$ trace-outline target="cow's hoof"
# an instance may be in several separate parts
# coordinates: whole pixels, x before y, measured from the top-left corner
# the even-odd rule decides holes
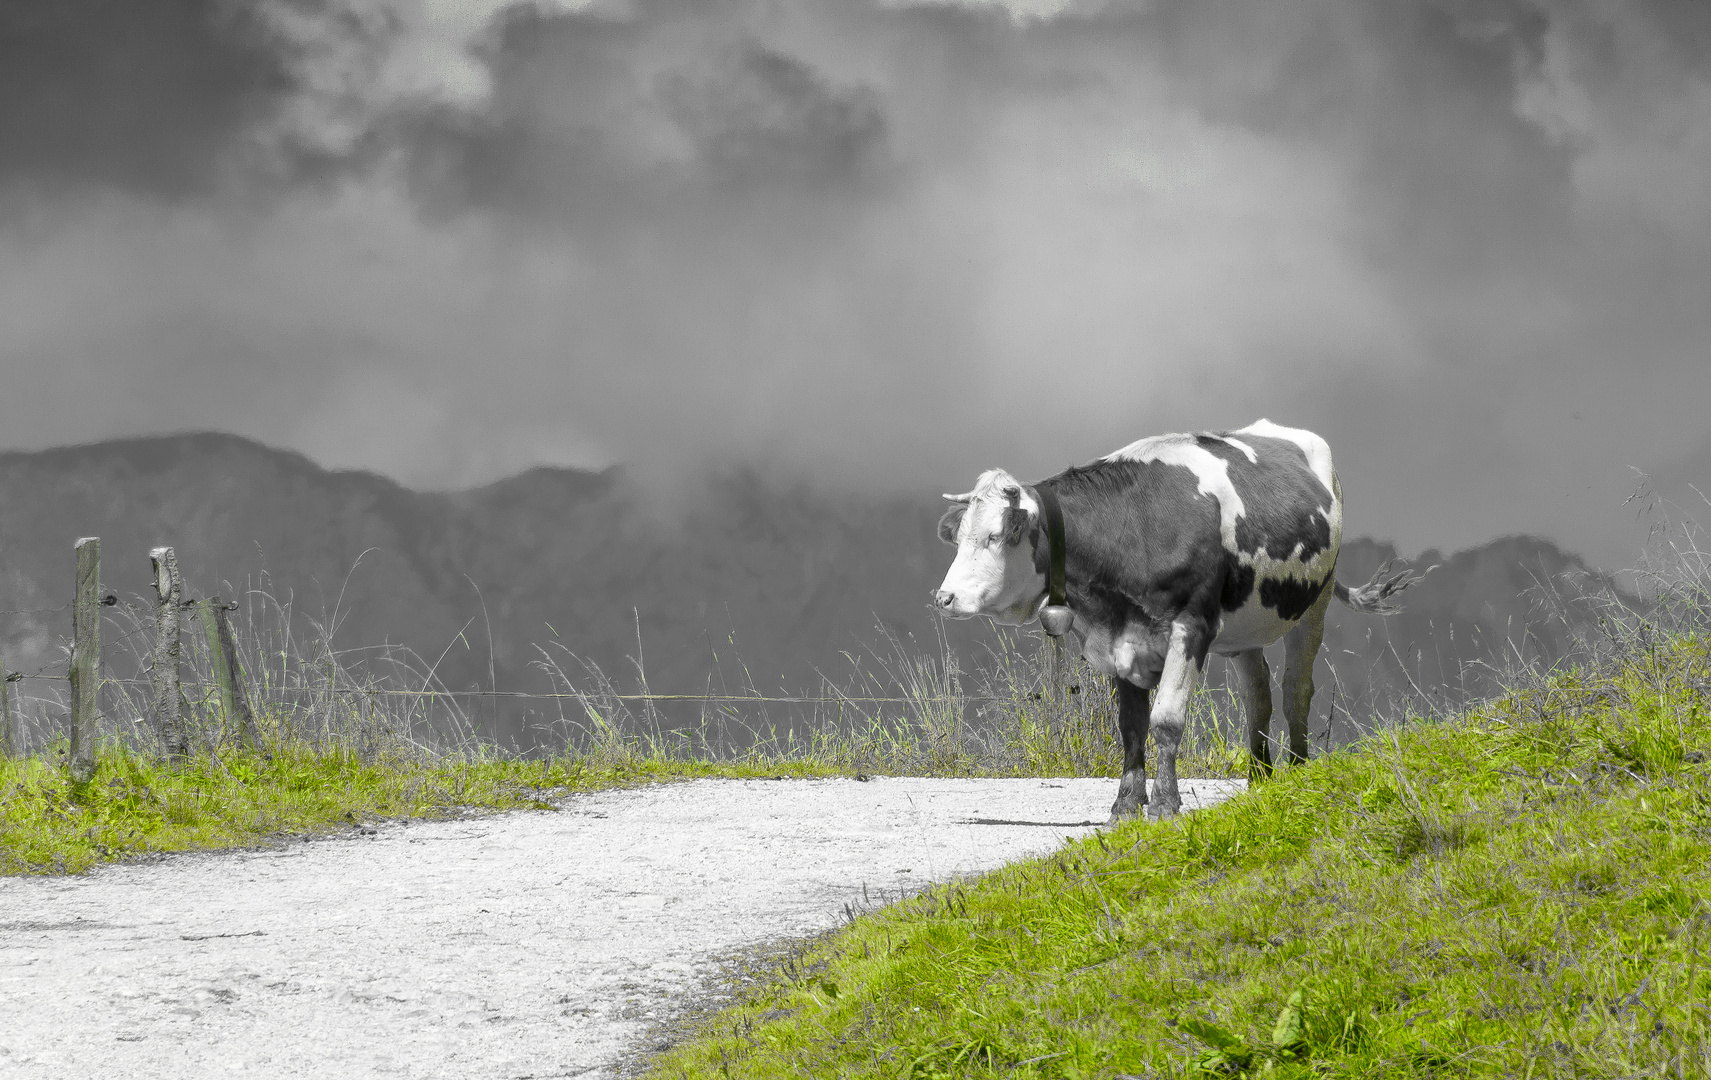
[[[1126,805],[1119,803],[1113,805],[1107,825],[1114,826],[1136,818],[1139,813],[1140,808],[1138,804]]]
[[[1156,822],[1167,820],[1176,816],[1180,811],[1180,805],[1175,806],[1157,805],[1148,805],[1146,812],[1148,820]]]

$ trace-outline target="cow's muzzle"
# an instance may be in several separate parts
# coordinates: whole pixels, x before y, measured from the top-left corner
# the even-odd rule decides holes
[[[934,605],[940,614],[953,618],[968,618],[969,614],[955,611],[956,594],[949,590],[940,588],[931,591]]]

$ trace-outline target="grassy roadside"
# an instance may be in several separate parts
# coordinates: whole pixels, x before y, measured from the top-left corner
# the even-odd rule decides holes
[[[0,760],[0,874],[77,873],[104,862],[153,853],[253,846],[290,837],[334,833],[380,819],[453,817],[472,811],[555,810],[549,799],[576,792],[703,777],[809,776],[829,773],[809,762],[706,762],[644,757],[610,763],[581,757],[541,760],[364,756],[335,749],[322,753],[302,744],[280,748],[269,758],[236,750],[217,756],[205,752],[177,766],[112,745],[99,754],[96,775],[82,786],[40,758]]]
[[[868,774],[951,776],[1115,775],[1111,695],[1068,691],[1100,686],[1080,661],[1055,678],[1038,646],[999,657],[999,666],[979,674],[982,706],[962,694],[954,659],[909,657],[879,689],[902,693],[910,703],[887,714],[843,715],[841,724],[810,715],[763,730],[748,728],[742,751],[721,750],[704,730],[663,730],[653,717],[633,715],[611,682],[601,683],[579,700],[582,723],[556,756],[520,756],[469,740],[441,750],[413,736],[412,717],[379,716],[365,699],[329,684],[309,710],[267,703],[268,686],[259,686],[264,755],[245,749],[215,716],[198,713],[198,751],[189,761],[172,763],[142,732],[127,743],[115,734],[100,741],[96,776],[87,784],[74,784],[66,775],[63,737],[32,758],[0,759],[0,874],[80,872],[100,863],[155,853],[251,846],[292,836],[331,833],[383,818],[434,818],[479,811],[552,808],[549,800],[574,792],[709,777],[808,777]],[[1222,735],[1229,725],[1227,697],[1208,692],[1197,699],[1181,771],[1190,776],[1232,776],[1245,760]]]
[[[285,636],[286,613],[237,623],[250,695],[255,698],[265,755],[245,748],[205,690],[187,705],[198,749],[187,762],[171,762],[147,725],[109,722],[98,744],[98,770],[88,785],[68,780],[63,735],[29,758],[0,758],[0,875],[79,872],[109,861],[173,851],[210,851],[355,828],[382,818],[434,818],[478,811],[551,810],[549,800],[574,792],[712,777],[827,777],[831,775],[1115,775],[1114,700],[1079,658],[1058,673],[1045,645],[1020,638],[981,671],[964,673],[948,649],[928,657],[893,643],[894,653],[849,686],[825,690],[859,703],[863,695],[895,695],[904,701],[881,710],[850,707],[766,714],[765,725],[732,709],[703,716],[699,727],[669,727],[655,710],[635,706],[604,673],[590,667],[579,681],[555,661],[543,666],[575,703],[555,733],[562,749],[552,755],[518,755],[472,738],[466,716],[428,713],[429,705],[455,710],[453,697],[374,697],[371,668],[350,672],[325,642],[297,644]],[[1185,775],[1234,775],[1245,759],[1222,735],[1230,725],[1228,696],[1205,692],[1197,697],[1181,768]],[[135,697],[140,678],[108,684],[110,717],[148,715],[150,704]],[[198,674],[208,659],[194,650],[185,667]],[[404,685],[408,679],[392,676],[378,686]]]
[[[1038,730],[1034,754],[999,763],[968,755],[925,754],[914,741],[811,740],[725,759],[684,757],[655,740],[637,738],[545,759],[483,754],[361,753],[335,745],[325,750],[304,742],[276,743],[269,757],[231,747],[216,755],[205,750],[180,764],[109,742],[98,753],[96,774],[88,784],[75,784],[62,766],[63,746],[38,757],[0,760],[0,874],[79,873],[98,864],[147,854],[253,846],[295,836],[329,834],[381,819],[454,817],[473,811],[552,810],[552,800],[578,792],[696,779],[854,776],[859,774],[996,776],[1077,774]],[[1220,739],[1205,739],[1183,770],[1187,775],[1225,775],[1231,759]]]
[[[1342,1076],[1711,1076],[1711,649],[1701,637],[1634,651],[1596,672],[1554,677],[1445,723],[1412,725],[1282,774],[1245,798],[1164,826],[1132,825],[968,883],[947,886],[864,916],[817,946],[805,962],[652,1064],[655,1077],[1102,1077],[1213,1075]]]

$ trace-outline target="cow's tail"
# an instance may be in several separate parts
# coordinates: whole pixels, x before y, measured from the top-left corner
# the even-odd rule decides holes
[[[1421,581],[1436,565],[1417,575],[1408,566],[1393,570],[1394,560],[1385,562],[1366,585],[1351,590],[1340,582],[1335,582],[1335,594],[1338,600],[1357,611],[1370,614],[1389,615],[1401,610],[1399,605],[1389,602],[1388,598]]]

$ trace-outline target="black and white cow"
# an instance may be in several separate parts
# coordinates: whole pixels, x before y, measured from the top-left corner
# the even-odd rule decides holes
[[[1180,810],[1175,763],[1189,699],[1209,651],[1233,657],[1250,721],[1251,773],[1269,773],[1270,674],[1262,647],[1284,638],[1283,710],[1288,724],[1291,761],[1305,761],[1313,663],[1321,643],[1325,612],[1332,595],[1361,612],[1390,613],[1386,598],[1419,579],[1406,571],[1380,575],[1353,592],[1333,578],[1343,529],[1341,494],[1328,446],[1318,435],[1261,420],[1233,432],[1152,436],[1030,487],[1001,469],[984,472],[972,491],[957,496],[939,524],[940,536],[959,550],[934,600],[943,614],[960,619],[980,615],[1014,626],[1033,620],[1047,606],[1055,553],[1064,597],[1053,597],[1050,621],[1066,621],[1089,664],[1112,679],[1118,695],[1123,768],[1112,819],[1135,815],[1146,798],[1144,747],[1150,723],[1159,759],[1147,816],[1162,819]]]

